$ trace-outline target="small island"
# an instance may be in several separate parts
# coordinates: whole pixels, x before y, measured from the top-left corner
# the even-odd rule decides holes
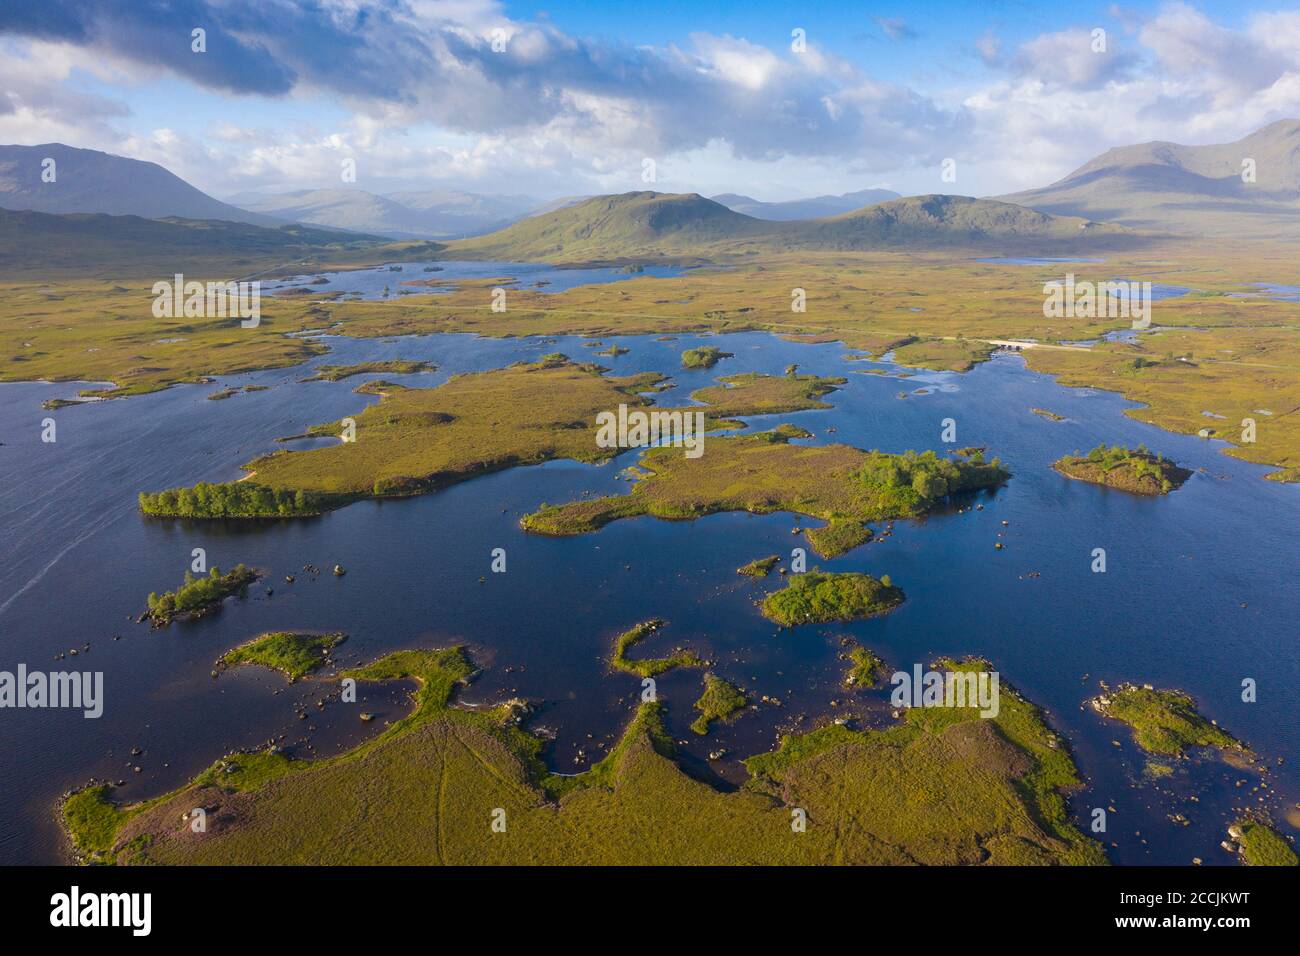
[[[878,579],[861,572],[825,573],[816,570],[792,576],[784,589],[769,594],[760,605],[763,615],[777,624],[788,627],[806,624],[859,620],[886,614],[901,604],[905,598],[903,591],[893,585],[887,574]]]
[[[1065,417],[1059,414],[1043,408],[1034,407],[1030,411],[1050,421],[1059,422],[1064,421]]]
[[[1180,757],[1191,747],[1215,748],[1224,753],[1249,754],[1245,746],[1201,715],[1196,709],[1194,699],[1179,690],[1157,690],[1148,685],[1138,686],[1126,683],[1091,700],[1092,708],[1103,716],[1129,724],[1137,744],[1147,752]]]
[[[300,381],[305,382],[325,381],[336,382],[360,374],[378,373],[399,374],[414,374],[434,371],[437,367],[426,361],[400,360],[364,362],[350,365],[321,364],[315,368],[315,374]]]
[[[146,615],[155,627],[164,627],[173,621],[197,618],[218,610],[226,597],[242,592],[259,577],[258,573],[240,563],[228,574],[222,575],[218,567],[212,567],[208,577],[195,577],[186,570],[183,585],[173,592],[152,593],[148,596]]]
[[[220,668],[245,664],[259,665],[282,672],[292,683],[314,671],[327,662],[328,652],[346,639],[346,635],[339,633],[318,634],[285,632],[272,632],[260,636],[229,651],[216,661]]]
[[[692,731],[701,736],[707,735],[713,721],[729,719],[748,704],[748,697],[743,691],[726,680],[711,673],[705,673],[704,678],[705,689],[694,706],[700,715],[690,724]]]
[[[705,369],[714,367],[721,359],[733,357],[732,353],[725,352],[715,347],[707,346],[685,350],[681,357],[683,367],[689,369]]]
[[[663,658],[634,660],[627,657],[627,652],[632,648],[650,636],[665,623],[659,619],[652,619],[641,623],[621,634],[615,639],[614,650],[610,662],[615,669],[644,678],[657,676],[670,670],[680,667],[698,667],[704,665],[704,661],[692,652],[684,649],[678,649],[672,655]]]
[[[1243,817],[1227,828],[1229,837],[1245,864],[1252,866],[1300,866],[1300,860],[1289,842],[1264,822]]]
[[[1135,451],[1118,445],[1107,446],[1103,443],[1094,448],[1085,456],[1064,456],[1053,464],[1054,469],[1067,477],[1143,495],[1163,495],[1180,487],[1193,473],[1140,446]]]
[[[845,677],[845,684],[856,689],[873,688],[884,672],[884,661],[872,651],[854,642],[850,642],[849,649],[844,656],[850,664]]]
[[[779,555],[772,555],[764,558],[756,559],[737,569],[737,573],[743,576],[758,578],[766,577],[779,561]]]

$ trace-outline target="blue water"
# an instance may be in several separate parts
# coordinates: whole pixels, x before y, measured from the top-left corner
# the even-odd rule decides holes
[[[1102,258],[1074,257],[986,257],[984,258],[977,258],[973,261],[992,264],[1017,265],[1043,265],[1081,263],[1100,263],[1106,261]]]
[[[899,522],[893,534],[821,566],[890,575],[909,597],[897,613],[869,622],[781,631],[760,617],[754,603],[780,579],[754,582],[734,574],[741,563],[807,543],[790,529],[815,523],[787,515],[722,514],[693,522],[621,520],[592,535],[564,539],[528,537],[516,522],[540,503],[628,490],[620,475],[636,452],[599,466],[562,462],[496,473],[414,500],[358,503],[316,520],[252,524],[146,520],[134,507],[137,491],[241,477],[238,464],[278,447],[273,439],[356,412],[377,399],[352,392],[366,377],[302,384],[312,365],[400,358],[431,360],[437,373],[386,377],[417,387],[557,351],[586,359],[581,337],[488,339],[449,334],[370,341],[328,336],[330,354],[301,367],[252,373],[123,400],[43,411],[41,400],[74,395],[80,384],[0,384],[0,669],[92,667],[105,672],[106,714],[97,721],[66,711],[0,711],[0,862],[55,862],[62,843],[51,810],[60,793],[93,777],[124,781],[119,799],[145,798],[181,783],[226,751],[277,740],[298,753],[329,753],[380,730],[339,703],[316,708],[323,692],[250,667],[210,678],[215,658],[258,632],[285,628],[347,631],[338,661],[353,664],[398,647],[467,642],[484,671],[464,696],[472,702],[524,695],[543,704],[535,725],[556,735],[547,757],[557,770],[576,771],[615,739],[634,708],[640,682],[604,666],[613,635],[652,615],[670,623],[643,651],[687,645],[716,661],[715,670],[752,692],[781,698],[700,740],[686,729],[700,684],[697,671],[666,674],[658,686],[692,770],[726,787],[744,777],[736,759],[769,747],[782,730],[807,728],[828,714],[855,713],[866,725],[888,720],[884,692],[845,700],[837,636],[851,634],[901,670],[939,655],[981,654],[1048,714],[1073,747],[1088,784],[1070,803],[1082,826],[1094,806],[1112,806],[1109,853],[1117,863],[1231,863],[1218,845],[1229,817],[1241,806],[1262,806],[1278,818],[1300,798],[1294,771],[1300,752],[1292,692],[1300,678],[1295,642],[1300,593],[1294,586],[1299,489],[1261,479],[1267,469],[1224,456],[1222,443],[1170,434],[1123,413],[1134,405],[1109,392],[1061,387],[1004,355],[963,374],[921,372],[902,380],[889,362],[847,361],[843,346],[792,344],[763,333],[724,336],[606,337],[631,351],[597,359],[618,374],[658,369],[679,383],[657,400],[672,404],[718,377],[745,370],[780,374],[786,366],[849,379],[828,410],[750,420],[753,428],[793,420],[826,440],[894,451],[949,448],[940,441],[944,418],[957,420],[957,445],[984,445],[1015,473],[1006,485],[921,522]],[[1125,731],[1081,707],[1100,679],[1184,688],[1206,713],[1272,761],[1285,758],[1258,793],[1256,776],[1213,761],[1187,761],[1158,788],[1142,780],[1143,757]],[[270,571],[271,597],[259,585],[212,617],[155,631],[132,622],[148,593],[176,586],[196,546],[223,568],[240,561]],[[1055,457],[1102,442],[1144,443],[1197,471],[1184,487],[1163,499],[1140,498],[1064,479],[1049,468]],[[682,371],[680,351],[709,342],[736,354],[711,370]],[[400,690],[370,688],[362,706],[389,720],[403,710]],[[207,393],[248,383],[272,387],[214,403]],[[311,577],[301,567],[337,563],[349,573]],[[1239,701],[1244,676],[1259,681],[1258,703]],[[488,570],[495,547],[507,549],[507,574]],[[58,442],[40,443],[40,422],[56,419]],[[1107,549],[1108,573],[1089,571],[1096,547]],[[53,655],[87,642],[90,653],[54,663]],[[1052,423],[1029,411],[1035,406],[1066,416]],[[1186,828],[1166,819],[1176,811],[1193,820]]]
[[[569,268],[540,263],[519,263],[495,261],[439,260],[424,262],[391,263],[372,268],[310,274],[262,282],[262,291],[267,294],[294,288],[308,288],[323,295],[336,294],[359,299],[379,299],[408,294],[437,294],[449,292],[456,281],[499,278],[501,287],[551,293],[564,291],[580,285],[605,284],[642,276],[661,278],[681,276],[684,269],[662,265],[647,265],[634,274],[616,267]],[[435,285],[423,285],[429,280]]]

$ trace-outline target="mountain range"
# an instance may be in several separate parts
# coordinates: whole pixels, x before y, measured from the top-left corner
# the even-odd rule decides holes
[[[712,200],[734,211],[759,219],[782,221],[819,218],[850,212],[867,206],[901,197],[899,193],[883,189],[867,189],[838,195],[824,195],[807,199],[773,202],[760,201],[741,194],[728,193],[712,196]]]

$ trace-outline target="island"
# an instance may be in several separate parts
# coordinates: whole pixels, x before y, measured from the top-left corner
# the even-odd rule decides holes
[[[806,432],[788,425],[765,432],[709,439],[706,453],[692,460],[671,448],[652,448],[641,456],[639,477],[629,494],[580,500],[557,506],[545,504],[521,519],[521,526],[529,532],[559,536],[589,533],[617,519],[648,515],[668,520],[693,519],[728,510],[762,514],[785,510],[827,520],[826,527],[806,530],[808,540],[822,557],[836,557],[871,538],[866,522],[924,515],[951,495],[998,485],[1010,476],[997,459],[986,463],[979,452],[967,458],[941,458],[933,452],[896,454],[863,450],[845,445],[796,445],[791,441]]]
[[[730,719],[748,704],[748,697],[742,690],[726,680],[712,673],[705,673],[704,678],[704,691],[694,706],[700,715],[691,723],[691,730],[701,736],[707,735],[713,722],[719,720],[725,721]]]
[[[767,557],[756,559],[737,569],[737,573],[743,576],[758,578],[766,577],[780,560],[778,555],[772,555]]]
[[[652,619],[641,623],[622,633],[615,639],[613,653],[609,662],[614,669],[642,677],[654,677],[679,667],[700,667],[705,662],[689,650],[679,648],[668,657],[652,659],[632,659],[627,656],[629,650],[656,632],[665,622],[659,619]]]
[[[426,361],[406,360],[379,360],[346,365],[324,364],[316,366],[313,375],[300,381],[304,382],[327,381],[336,382],[356,375],[374,373],[403,374],[413,374],[435,371],[437,367]]]
[[[364,498],[396,498],[428,493],[477,475],[564,458],[591,463],[606,461],[624,450],[596,444],[597,415],[619,407],[644,408],[653,402],[645,393],[665,389],[668,380],[657,372],[610,378],[599,365],[572,362],[561,353],[550,353],[534,363],[521,363],[485,372],[456,375],[435,388],[407,388],[387,381],[367,383],[357,390],[378,394],[381,400],[353,416],[351,425],[339,422],[311,427],[305,436],[340,438],[335,445],[301,451],[279,450],[243,465],[249,473],[244,480],[139,494],[139,509],[149,516],[203,519],[311,517]],[[708,429],[737,428],[730,416],[827,407],[818,397],[835,388],[835,379],[750,375],[723,387],[702,389],[693,396],[704,405],[675,411],[702,411]]]
[[[845,676],[845,684],[856,689],[873,688],[884,672],[884,661],[872,651],[849,639],[848,650],[841,658],[848,661],[850,665]]]
[[[1182,757],[1190,747],[1214,748],[1225,754],[1250,755],[1244,745],[1201,715],[1196,709],[1194,700],[1183,691],[1155,689],[1149,685],[1139,686],[1126,682],[1114,690],[1102,694],[1090,701],[1092,708],[1105,717],[1123,722],[1132,729],[1134,740],[1142,749],[1152,753]]]
[[[1133,450],[1117,445],[1107,446],[1103,443],[1094,448],[1085,456],[1064,456],[1052,464],[1056,471],[1070,478],[1144,495],[1163,495],[1179,487],[1191,476],[1192,472],[1150,452],[1143,446]]]
[[[146,615],[155,627],[163,627],[175,621],[198,618],[218,610],[226,597],[245,591],[248,585],[259,578],[259,573],[240,563],[230,572],[223,575],[217,566],[212,567],[207,577],[195,577],[189,570],[185,572],[183,584],[174,591],[148,594]]]
[[[260,636],[227,652],[216,662],[219,668],[245,664],[259,665],[282,673],[293,683],[327,663],[328,652],[345,640],[346,635],[339,633],[318,634],[289,632],[271,632]]]
[[[1300,866],[1300,860],[1290,843],[1265,822],[1249,818],[1240,818],[1228,827],[1229,846],[1234,846],[1245,864],[1252,866]]]
[[[859,620],[886,614],[901,604],[905,598],[903,591],[893,585],[887,574],[878,579],[861,572],[826,573],[815,569],[806,573],[791,576],[783,589],[767,595],[761,605],[763,615],[779,625],[790,627],[806,624]]]
[[[725,352],[713,346],[706,346],[684,350],[681,357],[683,367],[689,369],[704,369],[711,368],[724,358],[733,357],[732,353]]]
[[[862,731],[838,723],[783,737],[777,749],[745,760],[748,776],[739,789],[722,790],[683,771],[665,724],[669,709],[662,700],[640,703],[610,754],[579,775],[555,775],[540,761],[542,740],[522,726],[528,710],[516,700],[472,708],[457,705],[452,697],[476,670],[464,648],[399,651],[342,674],[361,683],[414,680],[413,709],[379,734],[335,757],[304,760],[274,749],[227,754],[180,788],[133,803],[118,803],[111,784],[91,783],[61,800],[61,818],[76,858],[87,863],[146,864],[414,865],[605,864],[697,865],[744,861],[758,864],[1095,865],[1107,862],[1101,847],[1074,826],[1064,796],[1081,785],[1076,769],[1037,709],[1003,683],[998,716],[982,720],[974,708],[911,708],[894,725]],[[198,840],[185,823],[196,806],[205,810],[208,831]],[[940,662],[939,667],[963,670],[986,669],[981,661]],[[508,838],[491,831],[493,813],[506,822]],[[629,839],[628,833],[656,833],[652,841]],[[806,821],[804,833],[791,830],[795,818]]]

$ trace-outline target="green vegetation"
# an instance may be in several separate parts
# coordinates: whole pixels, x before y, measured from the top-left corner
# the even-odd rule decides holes
[[[705,662],[689,650],[679,649],[665,658],[632,660],[627,655],[628,651],[649,637],[665,623],[659,619],[653,619],[641,623],[616,637],[610,663],[615,669],[642,677],[654,677],[678,667],[702,667]]]
[[[360,374],[378,373],[399,374],[411,374],[435,371],[436,367],[425,361],[387,360],[366,362],[349,365],[339,365],[323,364],[316,367],[312,376],[301,381],[307,382],[316,381],[339,381]]]
[[[1300,860],[1289,842],[1265,823],[1249,819],[1240,819],[1230,829],[1230,835],[1235,836],[1240,846],[1240,853],[1247,864],[1253,866],[1300,866]]]
[[[1245,754],[1247,750],[1240,742],[1204,718],[1196,709],[1194,699],[1178,690],[1159,690],[1124,683],[1116,690],[1092,699],[1091,704],[1096,711],[1109,718],[1121,721],[1132,728],[1135,741],[1145,750],[1153,753],[1180,756],[1190,747],[1211,747]]]
[[[691,723],[691,730],[700,736],[707,735],[713,721],[729,719],[748,704],[748,698],[742,690],[724,679],[707,672],[704,676],[704,691],[694,706],[700,715]]]
[[[854,642],[850,645],[847,655],[850,665],[844,683],[856,689],[869,688],[874,686],[884,671],[884,661],[872,651]]]
[[[1045,409],[1035,407],[1030,410],[1035,414],[1052,421],[1057,422],[1064,421],[1065,417],[1061,415]]]
[[[780,560],[778,555],[772,555],[767,557],[756,559],[737,569],[737,573],[744,576],[759,578],[766,577]]]
[[[732,353],[728,353],[711,346],[683,350],[681,358],[683,367],[689,369],[702,369],[711,368],[723,358],[732,357]]]
[[[975,709],[911,708],[902,723],[884,730],[852,731],[839,725],[783,739],[779,750],[747,760],[752,777],[736,792],[724,793],[684,773],[674,761],[660,703],[642,703],[619,743],[587,772],[569,778],[547,773],[538,758],[542,742],[518,727],[520,712],[512,703],[478,711],[453,706],[450,695],[474,670],[462,650],[402,651],[347,674],[361,681],[416,680],[413,711],[377,737],[336,757],[302,761],[271,752],[229,755],[176,791],[125,808],[113,805],[108,788],[84,791],[63,803],[69,837],[84,860],[162,864],[662,864],[1098,864],[1106,862],[1100,848],[1071,825],[1063,794],[1080,784],[1072,762],[1033,706],[1004,688],[998,717],[984,721]],[[200,836],[179,822],[196,805],[205,807],[210,828]],[[792,807],[806,813],[807,832],[792,832]],[[505,832],[492,832],[493,807],[504,811]]]
[[[284,673],[292,683],[323,665],[326,659],[326,654],[346,638],[342,633],[317,634],[284,632],[272,632],[260,636],[228,652],[217,661],[218,665],[229,666],[244,664],[256,664]]]
[[[1191,472],[1147,451],[1144,445],[1135,450],[1119,446],[1100,444],[1090,451],[1086,457],[1066,456],[1056,461],[1052,467],[1067,477],[1116,488],[1138,494],[1153,495],[1165,494],[1179,487],[1191,476]]]
[[[138,497],[140,510],[143,514],[162,517],[203,518],[260,518],[297,517],[317,515],[339,504],[337,497],[305,491],[277,490],[246,480],[237,482],[215,484],[202,482],[190,488],[177,488],[154,493],[141,492]]]
[[[865,521],[921,516],[948,495],[998,484],[1009,476],[996,459],[987,464],[978,452],[967,459],[940,459],[932,452],[896,455],[839,445],[802,446],[788,443],[800,432],[785,426],[767,432],[709,439],[700,458],[687,459],[678,448],[653,448],[640,459],[640,477],[629,494],[576,501],[558,506],[544,505],[521,520],[521,526],[532,533],[567,535],[591,532],[616,519],[647,514],[670,520],[692,519],[719,512],[741,510],[762,514],[785,510],[825,519],[829,525],[807,531],[810,543],[822,556],[833,557],[871,538]]]
[[[905,366],[937,370],[968,371],[975,365],[988,359],[993,349],[992,345],[979,341],[967,342],[959,336],[954,339],[925,338],[906,343],[895,349],[892,356],[895,362]]]
[[[845,384],[846,379],[839,377],[821,377],[814,375],[796,375],[772,376],[750,372],[718,378],[720,385],[701,388],[691,394],[692,399],[709,405],[708,413],[713,417],[775,414],[832,407],[819,399]]]
[[[614,357],[629,353],[629,349],[614,342],[606,348],[595,353],[595,354],[600,355]]]
[[[199,617],[219,609],[223,600],[229,596],[244,591],[249,584],[257,579],[259,575],[241,563],[224,576],[216,566],[211,568],[209,576],[196,578],[187,570],[181,587],[173,592],[166,592],[161,595],[152,592],[147,599],[147,613],[154,626],[164,626],[175,620]]]
[[[764,616],[778,624],[789,627],[800,625],[863,619],[888,613],[902,603],[905,593],[893,586],[887,574],[879,580],[860,572],[824,573],[815,569],[804,574],[791,575],[784,589],[769,594],[762,603],[761,609]]]

